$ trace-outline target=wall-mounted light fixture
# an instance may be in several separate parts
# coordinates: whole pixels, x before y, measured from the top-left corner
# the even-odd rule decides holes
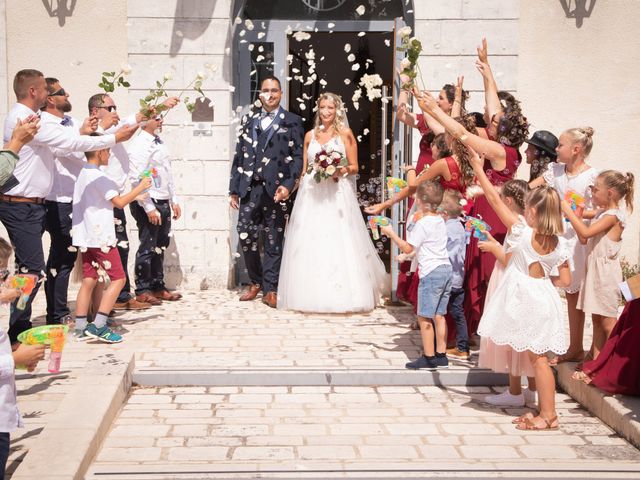
[[[582,25],[585,18],[589,18],[595,6],[597,0],[560,0],[560,2],[567,18],[575,18],[577,28],[581,28]]]

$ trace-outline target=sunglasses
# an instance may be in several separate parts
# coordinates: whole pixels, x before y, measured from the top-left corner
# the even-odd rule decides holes
[[[63,88],[60,89],[50,94],[48,94],[49,97],[56,96],[65,96],[67,95],[65,90]]]
[[[96,107],[100,109],[105,109],[110,112],[113,112],[117,110],[117,107],[114,105],[110,105],[112,106],[102,106]]]

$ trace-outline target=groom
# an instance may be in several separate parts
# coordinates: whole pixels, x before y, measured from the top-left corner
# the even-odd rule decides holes
[[[251,283],[242,295],[240,301],[254,300],[259,292],[263,291],[263,302],[272,308],[276,308],[279,273],[282,255],[285,224],[292,207],[290,196],[301,173],[303,162],[302,152],[304,129],[301,118],[280,107],[282,93],[280,80],[273,76],[268,76],[262,80],[260,96],[262,107],[259,111],[245,117],[237,144],[232,166],[229,190],[231,208],[239,209],[237,229]],[[263,261],[261,261],[258,243],[260,230],[264,230]]]

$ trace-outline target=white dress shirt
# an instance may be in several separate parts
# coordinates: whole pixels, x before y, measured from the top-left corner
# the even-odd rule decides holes
[[[173,177],[171,167],[171,161],[168,149],[161,139],[145,131],[141,131],[139,135],[130,142],[128,150],[130,162],[129,178],[132,184],[136,184],[140,181],[139,177],[142,172],[150,168],[156,168],[158,173],[157,177],[149,190],[150,198],[157,200],[170,200],[172,204],[178,204],[178,198],[175,192]],[[139,203],[147,213],[156,210],[152,200],[148,199]]]
[[[6,193],[8,195],[36,198],[44,198],[50,193],[53,181],[53,172],[55,168],[54,148],[69,152],[78,151],[89,151],[109,148],[115,145],[115,136],[111,134],[98,137],[93,137],[86,135],[79,135],[71,129],[63,126],[58,122],[42,122],[39,130],[32,141],[23,146],[19,153],[20,159],[17,164],[13,174],[20,183]],[[4,126],[4,142],[6,143],[10,138],[18,119],[23,119],[36,113],[24,104],[16,103],[8,114]]]
[[[77,177],[86,161],[86,158],[83,152],[68,152],[57,149],[53,149],[55,155],[55,168],[53,172],[53,181],[50,193],[46,196],[46,200],[64,203],[71,203],[73,200],[74,187]],[[73,117],[66,115],[61,119],[61,118],[43,111],[40,118],[43,123],[49,121],[59,123],[67,128],[71,129],[78,134],[83,123]]]
[[[0,329],[0,432],[6,433],[10,433],[18,427],[22,427],[22,421],[18,410],[16,397],[15,368],[10,340],[4,329]]]
[[[129,156],[123,144],[117,144],[110,150],[110,157],[107,166],[101,166],[100,169],[118,185],[118,190],[120,194],[125,193],[127,189],[127,182],[129,170]],[[120,128],[126,125],[132,125],[136,123],[136,115],[134,114],[125,118],[115,125],[105,131],[99,128],[99,131],[106,133],[113,133]]]
[[[263,109],[261,111],[261,115],[260,122],[261,130],[264,131],[272,124],[276,117],[280,112],[280,106],[270,113]]]

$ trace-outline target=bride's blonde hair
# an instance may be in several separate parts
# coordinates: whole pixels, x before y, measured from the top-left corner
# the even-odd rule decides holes
[[[320,117],[320,103],[324,100],[329,100],[334,104],[336,113],[332,126],[336,133],[340,134],[345,127],[346,129],[346,116],[342,99],[339,95],[329,92],[325,92],[316,100],[316,113],[314,123],[315,134],[320,133],[322,123]]]

